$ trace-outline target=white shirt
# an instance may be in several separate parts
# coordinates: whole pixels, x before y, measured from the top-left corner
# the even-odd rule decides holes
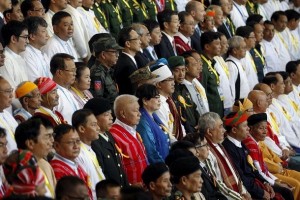
[[[24,81],[28,81],[28,79],[26,71],[26,64],[24,60],[21,56],[17,54],[7,47],[5,47],[4,50],[5,59],[4,66],[0,67],[0,74],[10,83],[11,87],[15,88],[19,85],[18,84]]]
[[[148,50],[153,60],[157,60],[158,58],[156,53],[154,47],[149,45],[146,49]]]
[[[280,33],[276,31],[275,30],[275,34],[273,40],[272,38],[272,42],[274,41],[275,44],[279,50],[279,59],[280,59],[282,64],[284,64],[284,68],[279,71],[285,71],[285,67],[286,65],[291,59],[289,52],[289,44],[287,39]]]
[[[256,66],[251,55],[249,51],[246,51],[246,55],[245,57],[241,59],[241,63],[245,70],[245,72],[247,75],[248,82],[250,89],[251,90],[252,90],[254,86],[258,83],[258,79]]]
[[[230,71],[229,81],[232,93],[234,96],[235,98],[235,91],[236,91],[235,87],[235,83],[238,77],[238,72],[240,76],[240,98],[244,98],[247,97],[249,92],[250,92],[250,88],[248,82],[247,75],[242,65],[241,64],[240,60],[230,55],[226,60],[227,65],[228,65],[229,73]],[[227,60],[231,60],[235,63],[228,61]]]
[[[290,98],[300,106],[300,90],[299,86],[297,86],[293,84],[293,91],[288,94]]]
[[[116,119],[114,123],[115,124],[117,124],[124,128],[126,131],[130,133],[133,137],[137,139],[136,132],[137,134],[136,130],[136,126],[133,127],[128,125],[124,123],[118,119],[116,117]]]
[[[45,14],[44,18],[48,25],[47,28],[47,30],[49,37],[52,37],[54,34],[52,23],[52,18],[55,13],[51,10],[49,9]]]
[[[278,0],[269,0],[264,4],[263,5],[263,6],[265,10],[267,15],[267,19],[270,20],[272,15],[275,11],[281,10],[281,8],[280,1]]]
[[[53,56],[54,55],[58,53],[65,53],[70,55],[74,57],[75,58],[74,61],[77,62],[78,60],[77,52],[76,51],[73,44],[72,40],[70,39],[67,41],[61,40],[58,36],[54,35],[48,40],[46,45],[42,47],[42,51],[47,54],[47,56],[51,59]]]
[[[50,60],[48,56],[40,50],[34,47],[29,44],[28,46],[27,44],[26,50],[20,54],[23,58],[25,60],[26,66],[27,75],[29,80],[31,81],[35,81],[37,78],[42,77],[47,77],[52,78],[52,75],[50,71]]]
[[[291,30],[288,28],[286,28],[285,33],[286,33],[285,38],[285,39],[289,41],[289,51],[292,60],[296,60],[300,59],[300,47],[299,43],[300,41],[300,37],[297,29],[293,30]]]
[[[266,17],[268,16],[266,12],[266,11],[263,6],[262,4],[258,4],[258,13],[263,17],[263,21],[267,20],[271,20]]]
[[[72,40],[73,38],[74,47],[76,50],[78,54],[78,57],[82,59],[83,58],[87,57],[90,52],[89,51],[88,42],[90,38],[89,39],[89,34],[86,28],[84,20],[82,17],[80,12],[76,9],[70,5],[68,4],[66,9],[64,11],[69,13],[71,16],[73,20],[73,22],[74,30]]]
[[[94,13],[90,8],[89,11],[86,10],[82,7],[78,7],[77,9],[81,15],[84,20],[84,25],[85,25],[88,32],[89,38],[89,39],[94,35],[98,33],[107,33],[107,32],[97,19]]]
[[[245,23],[247,19],[249,16],[247,11],[245,5],[240,5],[236,3],[233,0],[233,8],[230,13],[231,19],[236,28],[241,27],[239,26],[243,26],[247,25]]]
[[[177,4],[177,9],[178,13],[182,11],[185,11],[185,8],[186,4],[191,0],[175,0],[176,6]]]
[[[76,174],[77,175],[79,176],[78,169],[78,163],[72,161],[68,159],[63,157],[60,155],[56,153],[53,158],[53,160],[59,160],[63,162],[69,166]],[[83,170],[85,170],[84,167]]]
[[[97,162],[97,160],[95,152],[92,150],[91,146],[88,145],[81,142],[80,154],[79,155],[76,159],[76,162],[85,170],[89,177],[91,182],[91,188],[94,199],[96,199],[96,192],[95,188],[97,183],[105,179],[105,176],[102,171],[101,166],[100,168],[96,168],[96,165],[93,160],[95,158]],[[93,155],[93,159],[92,157]]]
[[[275,42],[274,37],[271,42],[269,42],[265,40],[264,39],[261,43],[263,49],[266,65],[266,72],[285,71],[285,67],[286,63],[285,59],[281,59],[280,56],[280,48],[278,48],[276,43]]]
[[[8,154],[12,151],[17,149],[17,145],[14,137],[16,126],[17,128],[18,124],[17,122],[10,113],[5,110],[2,112],[0,112],[0,127],[4,128],[6,131],[6,138],[8,143],[7,146]]]
[[[70,124],[72,123],[72,116],[74,112],[80,109],[78,104],[76,100],[70,91],[67,89],[58,85],[57,92],[59,96],[59,104],[54,109],[61,113],[65,120]]]

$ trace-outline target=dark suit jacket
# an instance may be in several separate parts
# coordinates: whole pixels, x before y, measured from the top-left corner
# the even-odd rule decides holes
[[[144,56],[148,58],[147,59],[150,61],[153,61],[154,59],[151,55],[149,51],[147,50],[149,49],[144,49],[143,52]]]
[[[3,27],[5,23],[4,24],[4,19],[0,17],[0,41],[3,47],[4,47],[4,43],[1,30],[2,30],[2,26]]]
[[[226,27],[223,21],[222,25],[217,28],[218,32],[224,33],[223,34],[227,37],[225,38],[230,39],[232,36],[230,32]]]
[[[172,56],[175,56],[175,53],[172,45],[167,37],[163,32],[162,34],[162,38],[160,44],[154,46],[156,53],[159,59],[160,58],[165,58],[167,59]]]
[[[263,199],[264,190],[256,183],[255,179],[257,179],[263,183],[264,182],[266,181],[264,179],[257,171],[253,171],[252,167],[250,165],[247,160],[248,152],[247,148],[243,145],[242,144],[242,149],[238,147],[227,138],[226,137],[222,144],[230,156],[242,180],[244,185],[249,193],[251,194],[252,198],[259,199]]]
[[[201,167],[200,168],[202,172],[201,176],[203,180],[203,184],[202,186],[201,193],[205,196],[206,200],[227,200],[227,199],[224,195],[220,193],[218,189],[214,184],[211,178],[205,170]]]
[[[194,49],[198,52],[200,53],[202,50],[201,46],[200,35],[199,36],[198,32],[194,31],[194,33],[191,37],[191,45],[192,49]]]
[[[119,89],[119,94],[135,94],[136,87],[131,83],[129,77],[133,72],[137,70],[137,67],[131,58],[127,55],[123,53],[121,53],[116,64],[115,68],[114,77],[115,75],[115,80],[118,85]]]
[[[147,66],[150,61],[143,53],[139,51],[139,52],[136,53],[135,57],[134,57],[137,63],[138,68],[141,68]]]
[[[101,135],[98,140],[92,142],[92,148],[96,154],[97,158],[98,161],[101,167],[106,178],[107,179],[112,179],[119,183],[119,184],[123,186],[127,186],[128,185],[127,178],[123,170],[122,164],[121,161],[120,156],[115,147],[115,142],[113,138],[109,132],[106,132],[107,135],[109,139],[108,143]]]

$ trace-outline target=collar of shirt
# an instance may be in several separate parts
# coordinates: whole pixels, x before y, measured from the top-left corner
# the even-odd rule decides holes
[[[160,94],[160,98],[161,102],[166,102],[167,100],[168,99],[164,96]]]
[[[65,158],[56,153],[55,154],[54,158],[55,158],[63,162],[64,162],[72,168],[77,168],[78,166],[79,165],[75,162]]]
[[[24,59],[18,54],[17,54],[12,50],[8,47],[5,47],[4,49],[4,53],[5,52],[9,54],[13,57],[21,58]]]
[[[2,12],[0,12],[0,16],[4,21],[4,16]]]
[[[206,169],[206,164],[202,161],[199,162],[201,167],[204,168],[205,167]]]
[[[99,136],[100,136],[108,142],[109,140],[109,139],[105,132],[104,133],[100,133]]]
[[[54,33],[53,37],[56,38],[59,42],[60,43],[64,45],[68,45],[68,41],[70,40],[65,41],[60,38],[55,34]]]
[[[149,45],[148,47],[145,48],[151,53],[154,49],[154,46]]]
[[[171,44],[172,45],[173,45],[174,37],[171,36],[166,33],[167,32],[161,31],[164,35],[165,33],[165,35],[169,40]]]
[[[186,42],[185,43],[190,45],[191,41],[190,38],[189,38],[185,36],[180,32],[178,32],[174,35],[177,36],[181,39],[184,41],[182,42]]]
[[[232,137],[228,135],[227,138],[236,146],[240,148],[242,148],[242,146],[241,142]]]
[[[46,14],[47,14],[52,18],[55,13],[51,10],[49,8],[47,12]]]
[[[117,124],[121,126],[122,127],[127,131],[135,138],[136,138],[136,126],[132,127],[124,123],[118,119],[116,118],[115,122],[113,123],[116,124]]]
[[[189,80],[184,79],[182,84],[188,85],[192,85],[192,82],[187,81]]]
[[[33,51],[38,55],[39,55],[43,56],[43,52],[40,50],[36,48],[30,44],[28,44],[27,48],[26,46],[26,51],[28,48],[29,51]]]
[[[237,64],[241,65],[241,61],[235,57],[234,57],[231,55],[230,54],[226,60],[230,60],[231,59],[232,60]]]
[[[135,59],[134,56],[131,55],[125,52],[121,52],[124,54],[125,54],[130,57],[130,58],[135,64],[137,68],[137,64]]]
[[[93,151],[92,150],[91,146],[88,145],[82,142],[81,141],[82,145],[84,145],[89,152]]]

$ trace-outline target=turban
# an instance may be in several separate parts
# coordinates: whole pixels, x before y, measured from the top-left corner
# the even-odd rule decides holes
[[[47,77],[40,77],[39,79],[38,77],[37,83],[38,89],[39,87],[40,92],[42,95],[47,93],[51,91],[57,87],[57,84],[51,79]]]
[[[244,112],[250,109],[253,109],[253,104],[249,99],[245,98],[243,101],[243,103],[240,102],[242,101],[238,101],[239,106],[238,104],[238,106],[234,105],[233,104],[232,110],[233,112],[237,112],[240,111]]]
[[[16,97],[19,98],[20,98],[28,94],[37,88],[38,88],[37,85],[30,81],[24,81],[26,82],[22,82],[17,88],[15,92],[16,93]]]
[[[13,189],[13,193],[18,194],[23,194],[31,196],[37,195],[36,190],[36,186],[44,183],[45,181],[43,173],[39,167],[38,167],[36,159],[30,151],[20,149],[20,150],[12,152],[5,162],[3,168],[7,181],[12,185]]]
[[[170,171],[169,170],[166,164],[162,162],[158,162],[160,163],[151,164],[145,168],[145,169],[142,175],[142,178],[145,185],[148,186],[150,182],[154,182],[161,176],[166,172]]]
[[[242,123],[246,121],[247,121],[248,117],[247,113],[240,111],[236,112],[235,115],[233,112],[229,114],[225,117],[224,118],[224,125],[227,126],[231,127],[236,126],[237,126]],[[233,113],[234,115],[232,116]]]

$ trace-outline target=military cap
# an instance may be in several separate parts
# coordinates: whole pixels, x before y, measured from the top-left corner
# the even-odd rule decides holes
[[[186,157],[181,157],[175,160],[170,166],[170,171],[171,175],[179,178],[183,176],[186,176],[195,172],[198,170],[200,170],[200,164],[198,158],[194,156],[188,156]]]
[[[169,169],[165,163],[161,162],[158,163],[152,164],[151,164],[145,168],[145,169],[142,174],[142,179],[145,185],[148,186],[151,181],[155,182],[158,178],[164,174],[164,173],[169,171]]]
[[[111,106],[110,102],[106,99],[100,97],[96,97],[92,99],[91,99],[84,105],[84,109],[88,109],[92,111],[95,116],[97,116],[101,114],[110,110],[111,110]]]
[[[95,53],[97,53],[110,49],[120,50],[123,49],[121,46],[119,46],[115,39],[111,37],[103,37],[105,38],[101,38],[97,40],[97,41],[93,43],[93,48]]]
[[[129,77],[132,83],[141,83],[143,81],[149,80],[157,77],[157,75],[153,74],[148,66],[141,68],[133,72]]]
[[[247,121],[249,126],[250,126],[254,125],[263,121],[267,121],[267,114],[265,113],[257,113],[259,114],[254,114],[247,118],[249,119]]]
[[[94,35],[93,35],[89,41],[88,44],[90,50],[92,53],[94,49],[93,48],[93,43],[94,43],[98,40],[102,38],[113,38],[113,36],[109,33],[99,33]]]
[[[170,69],[172,70],[179,66],[185,66],[185,62],[184,57],[180,56],[173,56],[169,58],[168,61]]]

